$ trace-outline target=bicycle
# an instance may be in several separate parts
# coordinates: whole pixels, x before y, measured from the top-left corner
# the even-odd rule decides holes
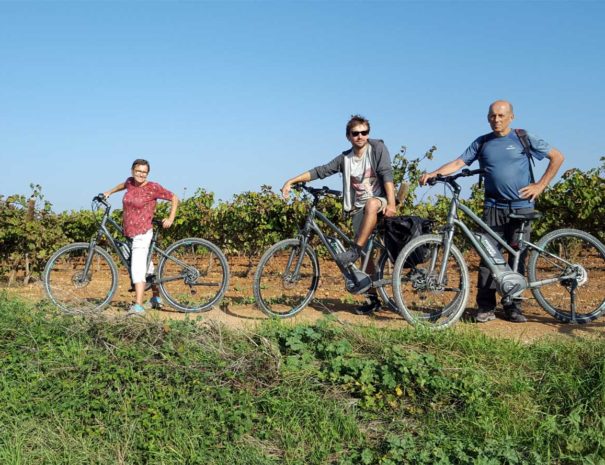
[[[118,286],[118,269],[109,252],[98,244],[104,236],[130,275],[130,240],[124,237],[122,227],[110,217],[111,206],[102,193],[92,198],[92,212],[105,208],[96,233],[89,242],[72,243],[61,248],[52,255],[46,265],[43,274],[43,285],[48,298],[65,313],[74,314],[97,312],[108,306],[115,294]],[[147,286],[157,285],[161,294],[170,305],[180,312],[199,312],[208,310],[222,299],[229,283],[229,269],[227,259],[217,246],[206,240],[198,238],[188,238],[177,241],[164,250],[158,247],[157,242],[161,221],[153,219],[154,229],[147,260],[147,266],[155,254],[160,256],[156,274],[147,277]],[[117,231],[116,235],[112,234],[108,225]]]
[[[385,288],[390,285],[391,279],[384,279],[385,269],[389,259],[385,246],[377,235],[376,230],[372,233],[362,253],[362,264],[360,269],[353,264],[343,266],[336,259],[336,255],[354,244],[353,240],[318,210],[318,202],[325,196],[341,197],[342,193],[327,187],[317,188],[308,187],[303,183],[292,187],[296,190],[308,192],[313,199],[304,223],[297,237],[280,241],[269,248],[260,259],[254,278],[253,292],[257,306],[266,314],[272,317],[285,318],[293,316],[306,307],[312,299],[319,284],[320,274],[319,262],[315,251],[310,242],[315,234],[326,248],[329,255],[337,265],[344,278],[346,290],[353,294],[361,294],[372,288],[376,288],[383,302],[393,309],[395,304]],[[378,250],[380,254],[374,275],[370,276],[366,271],[374,250]],[[334,235],[326,235],[316,220],[325,225]]]
[[[396,302],[406,320],[438,329],[446,328],[456,322],[464,312],[469,294],[469,274],[463,255],[453,242],[456,233],[460,230],[491,271],[503,304],[509,304],[529,288],[541,307],[559,321],[573,323],[587,323],[599,317],[605,309],[605,247],[597,238],[585,232],[574,229],[559,229],[546,234],[535,244],[523,239],[525,227],[529,222],[541,218],[541,213],[535,211],[525,214],[509,213],[509,218],[519,221],[521,226],[512,247],[503,240],[484,222],[459,200],[461,188],[455,179],[484,173],[482,169],[472,170],[466,169],[455,175],[433,177],[428,184],[442,183],[449,188],[452,194],[446,222],[440,234],[422,235],[409,242],[398,255],[393,271],[393,291]],[[421,250],[426,252],[426,261],[407,268],[405,262]],[[530,253],[527,267],[528,279],[518,272],[521,255],[526,250]],[[473,232],[458,216],[459,209],[479,227],[480,232]],[[501,247],[513,257],[512,269],[499,251]]]

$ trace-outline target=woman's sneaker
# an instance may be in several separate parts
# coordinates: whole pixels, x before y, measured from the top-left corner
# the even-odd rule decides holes
[[[127,314],[128,315],[141,315],[141,316],[145,314],[145,310],[143,306],[139,304],[132,304]]]
[[[153,296],[149,301],[149,306],[153,309],[161,309],[162,305],[162,301],[161,297],[157,296]]]

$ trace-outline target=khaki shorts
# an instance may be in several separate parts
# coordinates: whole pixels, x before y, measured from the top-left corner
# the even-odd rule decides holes
[[[361,227],[363,220],[364,215],[365,207],[364,207],[351,211],[349,214],[352,220],[352,224],[354,233],[356,238]],[[386,198],[380,197],[372,197],[379,200],[381,204],[380,211],[381,215],[388,203]]]

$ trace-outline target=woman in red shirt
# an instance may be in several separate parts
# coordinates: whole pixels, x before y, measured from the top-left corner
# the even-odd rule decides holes
[[[123,190],[127,191],[123,199],[123,226],[125,236],[132,239],[131,267],[131,275],[135,290],[135,303],[131,306],[129,313],[144,314],[143,298],[146,282],[146,275],[153,273],[153,263],[146,269],[147,257],[153,233],[152,224],[157,199],[170,200],[172,204],[169,217],[163,220],[163,227],[168,228],[173,224],[179,201],[177,196],[160,185],[147,179],[150,169],[149,161],[138,159],[132,163],[132,176],[112,189],[104,193],[106,198],[112,194]],[[160,308],[161,302],[157,288],[153,287],[153,296],[150,301],[152,308]]]

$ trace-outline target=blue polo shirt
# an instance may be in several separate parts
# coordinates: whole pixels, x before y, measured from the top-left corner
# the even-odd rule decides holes
[[[491,133],[479,137],[466,149],[460,157],[467,166],[478,160],[481,168],[485,170],[484,178],[485,192],[485,207],[495,206],[501,208],[522,208],[533,207],[533,202],[519,197],[519,190],[531,183],[531,176],[528,156],[523,152],[523,146],[515,131],[511,130],[508,135],[501,137]],[[535,159],[540,160],[546,157],[551,148],[546,141],[527,133],[531,155]],[[477,153],[483,143],[482,151]]]

